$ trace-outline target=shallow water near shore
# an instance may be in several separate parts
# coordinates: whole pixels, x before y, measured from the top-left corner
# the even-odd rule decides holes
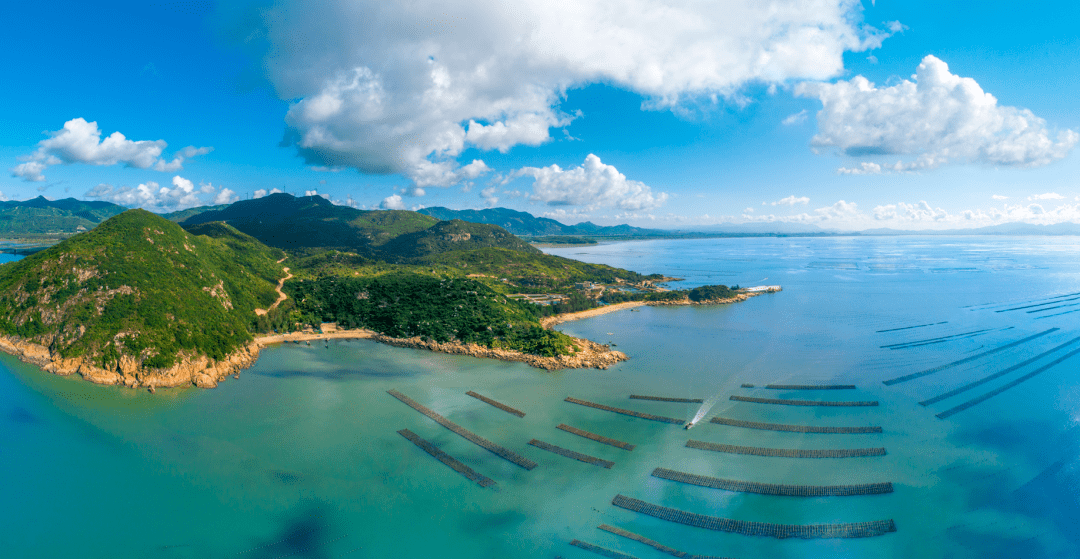
[[[1067,353],[1065,349],[955,397],[925,406],[917,403],[1037,356],[1080,335],[1080,300],[1060,296],[1080,292],[1080,247],[1074,238],[870,237],[653,241],[551,249],[547,253],[687,279],[671,286],[780,284],[784,291],[718,307],[640,307],[558,326],[567,333],[614,345],[632,358],[607,370],[540,371],[529,366],[389,347],[365,340],[288,344],[265,351],[255,366],[212,390],[161,390],[153,394],[56,377],[0,354],[0,474],[9,488],[0,499],[0,554],[13,557],[242,557],[470,557],[597,557],[567,544],[575,538],[645,559],[667,555],[595,528],[612,524],[690,553],[728,557],[1072,557],[1080,555],[1080,432],[1076,428],[1080,354],[944,420],[935,415],[1012,381]],[[610,505],[616,494],[713,517],[804,525],[895,519],[897,532],[861,539],[785,540],[709,531],[636,514]],[[706,416],[800,425],[882,426],[882,434],[810,434],[747,429],[702,422],[691,430],[566,403],[566,396],[658,415],[690,419],[701,405],[630,400],[630,394],[719,399]],[[825,485],[893,482],[894,492],[882,495],[810,498],[748,494],[684,485],[650,476],[656,466],[707,476],[765,483]],[[797,449],[886,447],[886,457],[795,459],[717,453],[684,447],[688,439],[745,446]],[[395,388],[469,430],[540,463],[528,472],[464,440],[385,393]],[[405,427],[497,483],[497,491],[470,482],[395,433]],[[729,396],[880,402],[876,407],[804,407],[730,401]],[[525,444],[534,438],[616,463],[610,470],[558,456]],[[559,422],[637,445],[632,452],[596,443],[556,429]],[[856,390],[765,390],[767,384],[855,384]],[[881,382],[1005,348],[911,381],[886,385]],[[520,419],[464,394],[471,389],[527,413]]]

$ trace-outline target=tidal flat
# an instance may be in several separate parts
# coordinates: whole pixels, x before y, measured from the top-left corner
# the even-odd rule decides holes
[[[165,389],[154,394],[49,375],[4,354],[0,358],[0,473],[9,488],[0,499],[0,545],[10,557],[253,557],[312,557],[585,558],[598,556],[569,542],[577,540],[644,559],[669,556],[598,525],[626,530],[687,553],[747,559],[765,557],[1070,557],[1080,555],[1080,500],[1071,498],[1080,479],[1079,389],[1080,355],[1068,358],[1080,321],[1080,247],[1072,237],[839,237],[649,241],[544,249],[551,254],[687,279],[680,286],[781,284],[784,291],[717,307],[640,307],[559,325],[567,334],[616,345],[631,358],[606,370],[543,371],[525,365],[386,346],[365,339],[267,348],[254,366],[213,390]],[[783,525],[838,524],[893,520],[897,531],[859,538],[778,538],[687,526],[611,505],[616,495],[706,516]],[[724,490],[654,477],[656,468],[727,480],[786,486],[847,486],[890,483],[893,492],[805,497]],[[690,439],[717,445],[790,450],[885,448],[886,454],[837,458],[809,458],[712,452],[685,446]],[[387,394],[394,389],[473,433],[538,463],[528,471],[474,444]],[[664,417],[691,418],[703,403],[629,398],[635,394],[712,403],[693,430],[573,404],[567,397]],[[496,484],[486,488],[470,480],[397,433],[405,428]],[[882,431],[822,432],[746,428],[745,423],[838,427],[880,426]],[[614,463],[610,469],[529,446],[532,439]],[[878,406],[797,406],[762,403],[745,399],[876,402]],[[556,427],[563,424],[635,446],[631,450],[597,442]],[[466,394],[471,390],[526,414],[519,418]],[[795,386],[855,385],[854,389],[814,391]],[[938,415],[993,393],[941,420]]]

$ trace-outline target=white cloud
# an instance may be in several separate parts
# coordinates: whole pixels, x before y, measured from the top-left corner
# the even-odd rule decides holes
[[[792,195],[778,201],[772,202],[771,201],[770,205],[775,206],[779,205],[790,206],[794,206],[798,204],[806,205],[811,200],[807,197],[796,197]]]
[[[939,222],[949,218],[949,213],[940,208],[933,208],[925,200],[915,204],[902,203],[876,206],[872,211],[874,220],[899,220],[907,222]]]
[[[216,205],[235,203],[239,198],[233,190],[227,188],[223,188],[213,199],[212,204]]]
[[[782,120],[781,124],[788,126],[800,124],[804,123],[807,119],[808,115],[808,111],[804,109],[796,113],[792,114]]]
[[[0,192],[0,201],[6,201],[9,199],[2,193],[4,192]]]
[[[380,207],[381,209],[394,210],[402,210],[406,209],[404,204],[400,195],[393,195],[386,198],[381,202]]]
[[[66,122],[61,130],[48,133],[52,136],[38,143],[38,148],[34,153],[19,158],[23,163],[11,169],[13,176],[36,182],[44,180],[43,172],[48,166],[60,164],[86,164],[108,166],[122,163],[129,167],[144,169],[151,168],[165,172],[174,172],[182,169],[184,159],[211,152],[212,148],[190,146],[182,149],[169,162],[160,156],[167,144],[164,140],[131,141],[118,131],[103,139],[96,122],[88,122],[82,118],[76,118]]]
[[[497,187],[493,186],[482,190],[480,194],[485,201],[489,207],[494,207],[498,203],[499,199],[496,195]]]
[[[654,195],[649,187],[640,181],[629,180],[613,166],[605,164],[595,154],[589,154],[581,166],[564,170],[557,165],[540,168],[534,167],[524,167],[512,173],[508,179],[525,176],[532,177],[534,181],[531,200],[544,202],[550,205],[564,205],[581,206],[589,209],[604,206],[634,211],[658,207],[667,200],[666,192]]]
[[[153,211],[169,211],[204,205],[205,203],[198,194],[212,194],[215,190],[211,185],[203,185],[200,189],[196,189],[193,182],[178,175],[172,178],[172,187],[162,186],[158,183],[153,181],[148,181],[133,188],[128,186],[114,187],[108,184],[100,184],[84,194],[88,197],[103,200],[130,207],[139,207]]]
[[[474,160],[468,165],[460,166],[454,161],[447,161],[433,162],[423,159],[412,168],[408,170],[407,174],[416,187],[420,188],[429,186],[444,187],[452,186],[466,181],[473,180],[491,171],[489,167],[481,160]]]
[[[601,82],[642,94],[649,108],[676,108],[733,96],[747,83],[783,84],[802,79],[823,80],[842,74],[844,52],[877,48],[890,33],[862,25],[861,3],[855,0],[725,0],[721,5],[711,2],[666,2],[658,0],[583,0],[555,5],[542,0],[483,0],[454,3],[432,0],[409,2],[330,0],[316,3],[282,0],[268,5],[222,6],[222,20],[235,23],[227,32],[248,48],[257,49],[268,78],[281,98],[294,100],[287,114],[287,140],[312,167],[352,167],[366,173],[403,173],[421,181],[428,175],[424,165],[452,160],[468,147],[505,151],[517,145],[535,146],[551,140],[550,128],[566,126],[575,116],[561,112],[557,106],[569,88]]]
[[[1010,197],[1002,195],[995,195],[997,194],[991,196],[992,200],[997,200],[999,201],[1006,200]]]
[[[258,189],[253,192],[253,199],[257,199],[266,196],[270,194],[282,193],[283,191],[277,188],[273,188],[268,191],[265,189]]]
[[[564,208],[559,208],[542,213],[541,217],[549,218],[564,223],[577,223],[590,218],[590,214],[577,209],[568,210]]]
[[[1029,201],[1038,200],[1061,200],[1066,198],[1059,194],[1052,192],[1048,193],[1040,194],[1030,196],[1027,198]]]
[[[974,80],[951,74],[946,63],[929,54],[921,62],[912,80],[903,80],[892,86],[879,88],[861,76],[834,83],[801,83],[794,88],[797,95],[820,99],[824,108],[817,114],[818,132],[811,141],[814,147],[837,147],[845,154],[856,157],[893,155],[910,156],[915,158],[888,166],[864,163],[855,169],[841,168],[840,173],[860,174],[931,169],[946,163],[981,163],[993,165],[1028,167],[1045,165],[1065,157],[1080,138],[1073,130],[1061,130],[1052,138],[1045,121],[1026,109],[998,105],[996,97],[984,91]]]

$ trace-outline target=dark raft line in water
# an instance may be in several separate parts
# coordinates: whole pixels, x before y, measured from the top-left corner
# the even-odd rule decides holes
[[[617,408],[578,399],[571,397],[567,397],[564,401],[588,407],[648,420],[680,425],[685,424],[688,420],[665,417],[650,414]]]
[[[638,534],[613,526],[605,524],[601,524],[598,529],[644,544],[664,553],[683,559],[730,559],[728,558],[711,556],[695,555],[680,551]]]
[[[730,480],[686,473],[664,468],[656,468],[652,473],[653,477],[692,485],[729,491],[779,496],[809,497],[848,496],[893,493],[893,488],[891,482],[864,484],[825,486],[770,484],[746,481]]]
[[[1080,306],[1080,303],[1072,303],[1070,304],[1060,305],[1052,307],[1048,307],[1034,310],[1026,311],[1026,314],[1030,314],[1044,312],[1057,309],[1064,308]]]
[[[614,462],[586,455],[578,452],[553,445],[537,439],[531,439],[528,444],[547,451],[569,458],[586,463],[603,467],[609,469],[614,465]]]
[[[784,399],[775,399],[751,397],[732,395],[729,400],[736,401],[767,404],[798,406],[814,406],[837,407],[871,407],[880,405],[877,401],[819,401]]]
[[[925,327],[937,325],[945,324],[949,321],[943,321],[943,322],[927,324],[894,328],[876,331],[875,333],[885,333]]]
[[[872,448],[842,449],[813,449],[809,450],[797,449],[784,449],[740,446],[692,440],[687,440],[686,447],[717,452],[770,457],[799,458],[843,458],[881,456],[886,455],[886,449],[882,447]]]
[[[1080,337],[1077,337],[1025,361],[953,390],[918,403],[923,406],[930,405],[965,392],[985,383],[996,379],[1009,373],[1024,367],[1030,364],[1079,341]]]
[[[926,345],[930,342],[944,341],[949,339],[972,335],[991,331],[993,328],[985,329],[962,333],[957,334],[926,339],[879,346],[881,348],[895,349],[910,346]]]
[[[631,452],[635,447],[635,445],[609,438],[564,424],[559,424],[555,428],[568,432],[594,441],[624,449]]]
[[[712,530],[755,536],[767,536],[781,539],[795,537],[807,539],[818,538],[854,538],[879,536],[896,530],[895,522],[891,519],[856,523],[797,525],[744,521],[703,515],[652,504],[619,494],[613,499],[612,504],[618,507],[669,521]]]
[[[633,394],[628,397],[631,399],[656,401],[678,403],[704,403],[703,399],[668,397],[637,395]]]
[[[586,542],[575,539],[570,542],[570,545],[584,549],[605,557],[613,559],[637,559],[636,557],[605,548]]]
[[[714,417],[709,421],[716,424],[754,429],[804,433],[833,434],[859,434],[882,433],[883,429],[879,426],[849,427],[811,426],[755,422],[718,417]]]
[[[1080,310],[1069,310],[1071,311],[1067,311],[1050,315],[1042,316],[1034,318],[1037,320],[1040,319],[1044,319],[1059,316],[1069,314],[1077,312],[1080,312]]]
[[[454,470],[483,487],[495,486],[496,482],[482,475],[436,447],[428,441],[416,435],[408,429],[402,429],[397,432],[426,452]]]
[[[783,390],[829,390],[852,389],[856,389],[856,385],[791,385],[769,384],[765,386],[766,389]]]
[[[525,417],[526,413],[516,409],[489,398],[472,391],[467,391],[466,395],[473,397],[490,405],[520,418]]]
[[[1013,311],[1018,310],[1023,310],[1047,305],[1065,302],[1074,301],[1080,298],[1079,296],[1075,298],[1067,299],[1063,299],[1055,301],[1050,301],[1042,303],[1030,305],[995,311],[996,313],[1000,313]]]
[[[936,415],[940,419],[944,419],[967,409],[1020,384],[1049,369],[1080,352],[1079,348],[1038,369],[987,393]]]
[[[1047,297],[1043,297],[1021,301],[987,303],[983,304],[971,305],[960,307],[962,309],[983,310],[988,310],[993,307],[1031,303],[1039,301],[1048,301],[1052,303],[1054,299],[1058,299],[1080,295],[1080,292]],[[985,307],[981,309],[976,309],[973,307]]]
[[[392,389],[386,392],[455,433],[469,441],[527,470],[537,467],[536,463],[510,450],[481,437],[465,429],[430,409],[422,405],[396,390]]]
[[[1055,327],[1025,338],[1020,339],[984,352],[926,370],[883,381],[883,384],[889,386],[905,382],[926,376],[993,354],[1030,341],[1059,330],[1059,328]]]

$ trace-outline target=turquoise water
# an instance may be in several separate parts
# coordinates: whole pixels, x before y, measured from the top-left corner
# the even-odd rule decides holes
[[[567,544],[576,538],[646,559],[667,556],[595,528],[602,523],[619,526],[687,552],[730,557],[1074,557],[1080,555],[1080,463],[1078,355],[944,421],[934,415],[1015,380],[1068,352],[1063,350],[962,394],[924,407],[918,402],[1027,360],[1080,335],[1080,299],[1050,297],[1080,292],[1080,246],[1071,238],[907,238],[733,239],[623,243],[548,251],[582,260],[683,277],[685,286],[709,284],[782,284],[785,291],[722,307],[643,308],[561,325],[565,332],[616,345],[632,359],[607,370],[545,372],[523,366],[350,341],[283,346],[265,352],[253,368],[211,390],[161,390],[155,395],[48,375],[7,356],[0,356],[0,470],[6,489],[0,498],[0,555],[14,557],[278,558],[397,557],[597,557]],[[781,540],[715,532],[668,522],[612,507],[616,493],[692,512],[743,520],[806,524],[895,519],[896,533],[851,540]],[[690,418],[699,405],[628,400],[630,393],[717,399],[708,415],[774,423],[883,426],[883,434],[831,435],[760,431],[703,423],[690,430],[565,403],[566,395],[665,416]],[[822,485],[891,481],[896,491],[885,495],[801,498],[746,494],[682,485],[649,476],[657,466],[703,475],[758,482]],[[721,454],[684,447],[687,438],[736,445],[800,449],[886,447],[887,456],[816,460]],[[394,387],[465,427],[540,463],[533,471],[523,470],[453,434],[385,393]],[[498,491],[472,484],[395,433],[406,427],[498,483]],[[834,408],[779,406],[729,401],[730,396],[879,401],[878,407]],[[616,462],[610,470],[553,455],[525,443],[534,438]],[[887,386],[880,382],[977,355],[1054,328],[1040,337],[909,382]],[[741,383],[856,384],[858,389],[826,393],[742,388]],[[595,443],[553,428],[561,422],[638,445],[632,452]],[[471,389],[527,412],[522,420],[465,395]]]

